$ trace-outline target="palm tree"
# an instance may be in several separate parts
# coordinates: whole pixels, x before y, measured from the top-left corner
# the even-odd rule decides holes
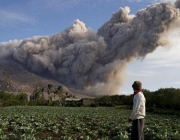
[[[58,92],[58,91],[56,88],[53,92],[54,94],[54,98],[55,100],[55,96]]]
[[[47,87],[48,96],[51,92],[51,90],[53,86],[52,84],[48,84]]]
[[[68,95],[68,92],[65,93],[66,99]]]
[[[56,93],[59,97],[59,102],[62,103],[63,99],[64,101],[63,94],[63,89],[61,85],[60,84],[54,92],[55,95]]]
[[[44,87],[42,87],[41,90],[41,95],[43,99],[44,97]]]

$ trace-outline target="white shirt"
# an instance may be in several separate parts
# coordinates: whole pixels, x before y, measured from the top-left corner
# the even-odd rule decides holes
[[[144,118],[146,114],[145,109],[146,111],[145,106],[145,104],[146,100],[142,92],[138,92],[138,93],[134,95],[133,102],[133,108],[132,112],[130,116],[130,119],[135,120],[136,119],[140,119]]]

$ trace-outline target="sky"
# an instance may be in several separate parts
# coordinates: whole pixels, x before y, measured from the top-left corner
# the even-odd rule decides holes
[[[117,12],[120,7],[128,6],[131,10],[131,14],[135,15],[137,11],[145,8],[149,5],[161,2],[173,2],[176,0],[5,0],[0,0],[1,3],[0,8],[0,42],[7,42],[15,39],[19,40],[27,38],[31,38],[34,36],[49,36],[57,33],[65,29],[70,26],[77,19],[85,23],[86,27],[91,29],[96,32],[105,22],[111,18],[113,12]],[[169,87],[180,88],[180,76],[179,72],[180,64],[180,47],[177,46],[180,42],[176,38],[180,33],[179,31],[174,32],[176,33],[168,36],[174,39],[172,44],[166,48],[160,47],[152,53],[147,55],[144,59],[137,59],[128,64],[126,76],[126,80],[123,87],[120,87],[119,94],[132,94],[132,83],[136,80],[142,81],[143,88],[152,91],[158,90],[160,88],[171,88]]]

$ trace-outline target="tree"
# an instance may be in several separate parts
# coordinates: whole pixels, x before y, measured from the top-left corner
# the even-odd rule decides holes
[[[30,100],[34,100],[32,101],[39,99],[40,97],[40,92],[41,92],[38,88],[37,86],[36,88],[30,96]]]
[[[44,88],[42,86],[41,91],[41,95],[43,99],[44,97]]]
[[[53,86],[52,84],[48,84],[47,86],[47,90],[48,96],[51,92],[51,90]]]
[[[67,99],[68,95],[68,92],[65,92],[65,96]]]
[[[63,88],[60,84],[53,92],[55,92],[53,93],[59,96],[59,102],[62,103],[63,103],[64,97],[63,92]]]

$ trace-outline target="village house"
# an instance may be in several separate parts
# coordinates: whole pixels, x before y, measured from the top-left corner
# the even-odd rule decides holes
[[[92,106],[90,105],[95,102],[94,101],[93,99],[83,98],[79,99],[75,98],[66,98],[65,101],[65,106]]]

